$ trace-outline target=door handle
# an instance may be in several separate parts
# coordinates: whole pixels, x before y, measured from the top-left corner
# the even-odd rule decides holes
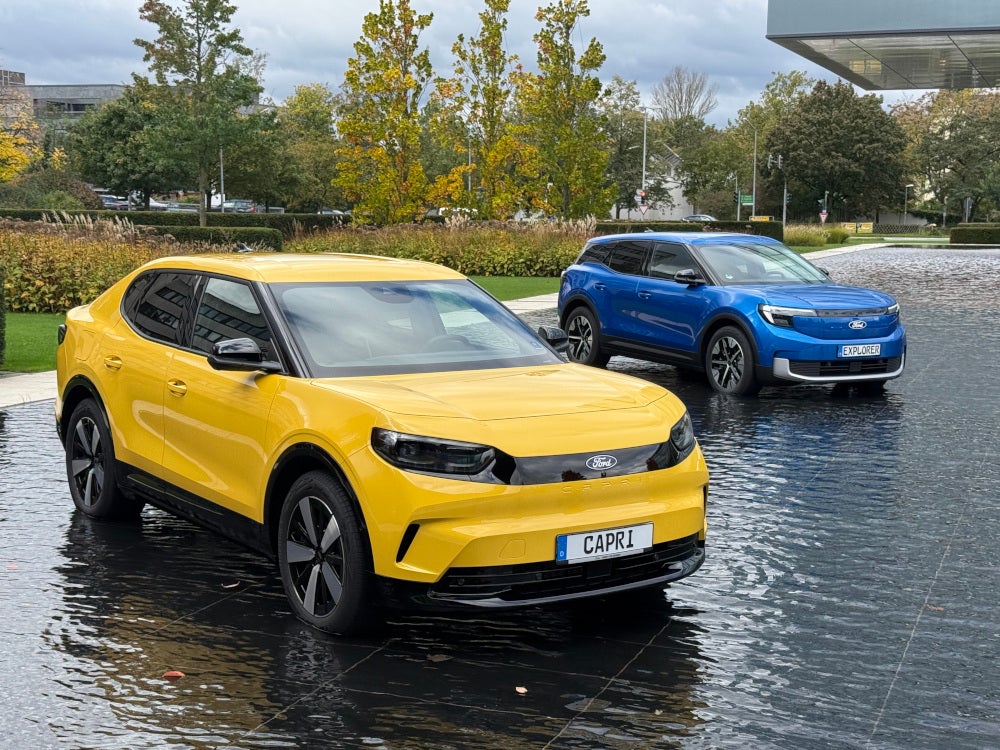
[[[594,288],[599,291],[605,291],[607,287],[604,283],[595,283]]]
[[[639,298],[644,300],[649,299],[653,296],[651,291],[642,290],[637,293]]]
[[[123,366],[123,362],[121,358],[113,355],[109,355],[104,358],[104,364],[105,368],[114,371],[120,370]]]
[[[167,390],[173,395],[179,397],[186,395],[187,391],[187,386],[183,381],[175,379],[171,379],[167,381]]]

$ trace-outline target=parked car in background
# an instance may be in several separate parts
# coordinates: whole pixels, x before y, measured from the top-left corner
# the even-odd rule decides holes
[[[428,263],[357,255],[248,254],[162,258],[136,270],[86,306],[69,311],[58,338],[56,414],[71,495],[78,510],[94,518],[136,518],[146,502],[222,532],[275,558],[290,608],[303,621],[325,631],[346,633],[361,629],[382,602],[487,610],[605,595],[662,585],[693,573],[704,561],[708,473],[686,408],[674,394],[647,381],[565,362],[557,353],[566,336],[556,327],[534,332],[498,301],[456,271]]]
[[[570,339],[569,359],[589,365],[604,366],[614,354],[670,364],[705,373],[712,387],[724,394],[753,395],[764,385],[804,383],[848,383],[876,392],[903,371],[906,351],[905,331],[895,299],[887,293],[835,283],[827,274],[775,239],[745,234],[687,232],[614,235],[589,240],[575,263],[563,273],[558,301],[560,320]]]
[[[694,214],[683,217],[682,221],[687,222],[692,222],[696,223],[703,222],[714,222],[718,220],[714,217],[706,214]]]
[[[107,193],[103,193],[99,195],[103,208],[109,210],[129,210],[130,206],[129,200],[124,197],[115,196]]]
[[[233,213],[258,212],[258,207],[253,201],[242,199],[233,199],[224,201],[221,207],[221,211]]]

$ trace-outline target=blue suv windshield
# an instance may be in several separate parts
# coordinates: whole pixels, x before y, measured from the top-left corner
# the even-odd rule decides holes
[[[697,245],[695,249],[702,261],[722,284],[820,283],[830,281],[824,273],[786,246],[779,244],[736,244],[728,243],[716,245]]]

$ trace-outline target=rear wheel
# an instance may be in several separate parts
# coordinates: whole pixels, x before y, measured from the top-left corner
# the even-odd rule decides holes
[[[569,342],[567,356],[571,361],[596,367],[604,367],[608,362],[611,356],[602,351],[600,344],[600,326],[594,314],[588,308],[580,306],[574,309],[567,318],[565,328]]]
[[[326,472],[314,471],[305,474],[293,484],[286,497],[280,517],[278,556],[279,569],[286,595],[296,616],[310,625],[326,632],[344,634],[358,632],[370,623],[374,611],[372,578],[368,545],[351,502],[341,484]]]
[[[727,326],[717,330],[710,340],[706,354],[705,368],[710,385],[718,392],[729,395],[755,395],[761,387],[756,380],[754,369],[754,356],[749,340],[742,330],[734,326]]]
[[[65,450],[67,475],[73,500],[77,508],[89,516],[100,519],[136,519],[142,511],[142,503],[127,497],[118,486],[114,448],[106,416],[102,408],[91,398],[79,403],[72,413],[67,426]]]

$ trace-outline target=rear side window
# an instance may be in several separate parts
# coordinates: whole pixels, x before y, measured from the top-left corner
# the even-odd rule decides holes
[[[649,243],[629,240],[615,242],[607,266],[618,273],[632,275],[642,274]]]
[[[592,263],[605,264],[608,257],[611,245],[609,243],[587,244],[576,261],[577,264]]]
[[[122,314],[136,330],[148,337],[172,345],[180,344],[184,321],[189,319],[189,309],[197,277],[193,274],[176,272],[154,272],[138,277],[124,295],[122,306]]]

